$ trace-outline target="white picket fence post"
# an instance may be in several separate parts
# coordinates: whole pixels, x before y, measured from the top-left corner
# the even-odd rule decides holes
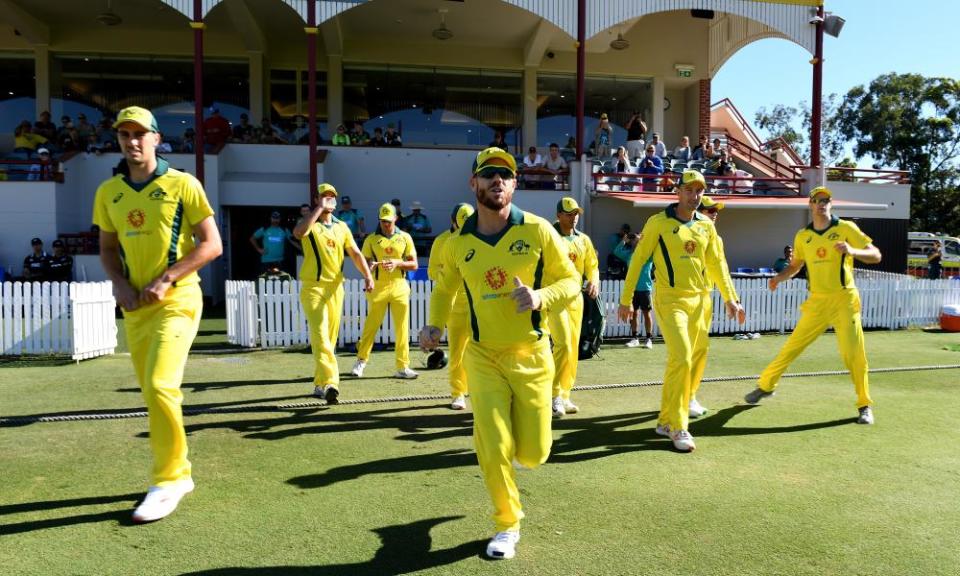
[[[261,280],[257,282],[227,281],[228,336],[231,342],[242,346],[271,348],[310,343],[307,322],[299,300],[300,281],[282,282]],[[856,281],[861,294],[863,324],[865,328],[879,327],[893,329],[937,323],[942,305],[960,303],[960,281],[919,279],[906,276],[858,269]],[[799,318],[799,307],[807,297],[807,281],[795,279],[782,282],[774,293],[768,289],[768,278],[734,278],[734,284],[747,313],[747,322],[743,327],[727,317],[725,307],[718,291],[713,292],[712,334],[729,334],[739,332],[788,332],[795,327]],[[345,280],[341,324],[337,345],[343,347],[359,341],[368,312],[368,303],[361,280]],[[625,337],[630,335],[629,323],[620,321],[617,316],[624,280],[602,280],[599,299],[606,318],[605,338]],[[428,280],[410,281],[410,339],[416,343],[420,328],[428,321],[432,283]],[[373,341],[380,344],[393,343],[393,321],[389,310]],[[655,314],[653,335],[659,335]]]
[[[73,325],[73,341],[72,358],[76,360],[86,359],[113,353],[117,345],[117,329],[115,317],[116,302],[112,292],[112,282],[91,282],[89,283],[70,283],[69,287]]]

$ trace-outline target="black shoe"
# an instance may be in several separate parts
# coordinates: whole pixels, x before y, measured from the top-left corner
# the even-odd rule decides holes
[[[324,396],[327,405],[334,405],[339,404],[338,395],[339,397],[339,392],[337,388],[327,385]]]

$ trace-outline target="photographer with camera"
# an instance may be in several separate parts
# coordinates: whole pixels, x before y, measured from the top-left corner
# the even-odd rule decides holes
[[[664,173],[663,163],[660,157],[656,156],[655,151],[655,147],[650,143],[646,148],[646,153],[639,161],[639,166],[638,173],[643,175],[660,176]],[[645,177],[643,180],[643,185],[642,189],[645,191],[656,191],[659,178]]]
[[[644,140],[647,127],[639,111],[634,111],[626,126],[627,134],[627,139],[626,146],[628,157],[632,160],[639,158],[643,154],[644,146]]]

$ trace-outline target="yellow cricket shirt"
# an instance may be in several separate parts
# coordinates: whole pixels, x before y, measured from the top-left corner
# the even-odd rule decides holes
[[[438,283],[443,271],[443,258],[450,239],[460,232],[447,229],[435,238],[431,248],[428,264],[428,276],[434,283]],[[458,313],[467,313],[468,309],[467,307],[465,291],[462,285],[457,291],[452,305]]]
[[[341,282],[343,278],[342,272],[346,250],[350,247],[357,248],[349,227],[335,217],[331,217],[331,224],[316,222],[301,239],[304,257],[299,276],[301,281],[326,282]]]
[[[853,258],[834,249],[834,245],[840,242],[845,242],[857,249],[862,249],[871,244],[873,240],[861,231],[855,223],[840,219],[834,216],[828,228],[821,231],[815,230],[812,223],[798,232],[794,240],[794,259],[803,260],[806,266],[810,292],[815,293],[839,292],[848,289],[855,288],[853,272]]]
[[[587,281],[599,284],[599,263],[597,254],[590,238],[575,228],[569,236],[562,236],[559,225],[555,223],[554,227],[563,239],[568,250],[568,255],[575,268],[580,275],[581,282]]]
[[[739,300],[725,262],[725,255],[714,225],[706,216],[695,211],[692,219],[686,222],[679,219],[676,212],[677,204],[672,204],[664,210],[650,217],[643,228],[643,236],[631,259],[624,286],[635,286],[644,263],[652,256],[656,269],[655,290],[677,295],[706,294],[716,284],[726,302]],[[628,306],[632,304],[632,291],[624,289],[620,301],[621,305]]]
[[[388,237],[383,234],[379,227],[376,232],[367,236],[363,244],[362,253],[367,260],[380,262],[388,260],[398,260],[407,261],[416,260],[417,256],[412,237],[407,233],[395,228],[394,234]],[[373,273],[376,287],[378,282],[386,283],[395,280],[405,279],[405,271],[399,268],[395,268],[391,271],[383,270],[379,265],[373,268]]]
[[[477,231],[478,213],[469,217],[459,233],[447,240],[443,258],[443,272],[434,287],[430,305],[430,325],[441,327],[447,323],[451,301],[460,286],[464,287],[469,308],[472,338],[474,342],[496,344],[516,344],[537,342],[546,333],[541,311],[516,312],[516,302],[511,298],[515,277],[539,293],[544,311],[558,305],[564,305],[580,293],[579,277],[568,256],[568,247],[546,220],[512,206],[506,227],[494,236],[484,236]]]
[[[141,290],[194,248],[193,227],[214,214],[200,182],[190,174],[170,168],[166,160],[158,157],[158,165],[151,179],[144,183],[134,183],[125,175],[119,174],[101,184],[97,189],[94,202],[93,221],[103,231],[118,234],[125,275],[135,289]],[[179,286],[197,283],[201,280],[195,271],[175,282]]]

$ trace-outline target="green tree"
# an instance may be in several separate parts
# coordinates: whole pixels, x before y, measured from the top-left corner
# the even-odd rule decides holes
[[[777,104],[769,111],[763,106],[756,112],[755,119],[757,127],[766,133],[768,139],[782,138],[803,158],[809,163],[811,150],[808,137],[812,126],[812,111],[808,102],[802,101],[795,107]],[[839,129],[839,117],[840,97],[836,94],[830,94],[822,99],[821,132],[821,163],[825,166],[833,165],[843,157],[848,140]]]
[[[858,159],[868,155],[878,160],[878,164],[892,166],[910,173],[911,182],[911,227],[915,230],[954,232],[960,231],[960,172],[957,165],[957,157],[960,150],[960,82],[949,78],[930,78],[917,74],[891,74],[880,75],[866,87],[859,85],[848,92],[838,110],[838,127],[844,137],[855,142],[854,152]]]

